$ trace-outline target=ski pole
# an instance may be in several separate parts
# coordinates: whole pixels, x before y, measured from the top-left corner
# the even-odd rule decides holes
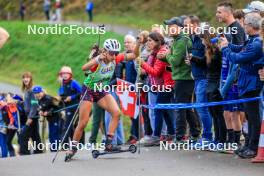
[[[71,120],[67,129],[62,139],[61,144],[62,144],[66,137],[68,133],[70,128],[71,128],[72,125],[75,120],[76,116],[77,118],[79,107],[80,109],[80,105],[82,102],[87,93],[88,89],[87,88],[81,99],[74,114],[72,119]],[[59,152],[59,150],[58,148],[52,160],[52,163],[54,163],[56,159]]]

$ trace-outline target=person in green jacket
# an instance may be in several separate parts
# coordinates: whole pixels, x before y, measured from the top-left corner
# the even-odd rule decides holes
[[[174,90],[175,103],[192,103],[192,97],[194,89],[194,81],[191,74],[191,67],[185,63],[185,59],[189,52],[192,48],[192,42],[188,35],[184,33],[183,28],[183,19],[179,17],[174,17],[169,20],[164,21],[165,25],[168,25],[168,32],[171,38],[173,36],[174,41],[172,46],[170,52],[166,53],[164,52],[158,53],[157,57],[162,60],[168,62],[172,68],[167,68],[172,71],[172,77],[175,81]],[[198,118],[192,109],[179,109],[176,118],[176,142],[183,142],[185,138],[186,133],[187,123],[188,122],[190,129],[190,141],[197,141],[200,136],[201,131],[200,128],[200,123]]]

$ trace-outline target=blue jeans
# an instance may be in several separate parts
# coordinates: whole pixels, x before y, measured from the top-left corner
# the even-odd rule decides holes
[[[6,134],[4,134],[0,132],[0,158],[4,158],[7,157],[8,153],[7,144],[7,139]]]
[[[124,132],[122,119],[120,119],[118,125],[117,130],[116,128],[115,134],[113,139],[112,144],[123,144],[125,143]],[[105,124],[106,132],[108,131],[110,122],[112,117],[111,118],[111,114],[106,111],[105,112]],[[114,97],[118,104],[119,104],[118,98],[115,92],[113,92],[110,94]]]
[[[200,119],[202,122],[203,128],[203,132],[202,137],[209,140],[212,140],[212,119],[210,115],[209,111],[207,107],[202,107],[204,108],[197,108],[196,110],[198,114]],[[208,83],[206,79],[198,79],[200,80],[195,80],[195,89],[196,99],[196,103],[202,103],[207,102],[207,98],[206,91],[207,85]]]
[[[160,137],[162,129],[164,123],[162,122],[165,120],[168,130],[168,134],[171,135],[175,135],[175,131],[174,120],[176,116],[175,111],[173,110],[159,109],[155,109],[155,125],[154,136],[159,137]],[[157,95],[157,102],[155,103],[167,104],[172,103],[173,93],[174,92],[159,92]]]
[[[59,139],[60,141],[59,135],[60,137],[59,131],[60,133],[59,129],[59,125],[58,122],[50,122],[48,123],[49,129],[49,138],[50,144],[53,144],[54,146],[54,143],[57,143],[58,146],[59,143]],[[57,150],[52,150],[51,148],[51,151],[55,151]]]
[[[154,132],[155,130],[155,110],[153,109],[149,109],[149,115],[151,127]],[[157,100],[157,94],[151,93],[153,92],[148,92],[148,103],[149,105],[153,105],[156,104]],[[164,119],[162,122],[162,129],[161,134],[164,135],[167,133],[167,128],[165,122],[164,124]]]

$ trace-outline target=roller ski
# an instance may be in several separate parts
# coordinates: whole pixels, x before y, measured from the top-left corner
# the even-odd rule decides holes
[[[104,151],[94,150],[92,152],[92,157],[95,159],[99,157],[101,155],[114,154],[127,152],[134,153],[137,151],[137,146],[132,144],[133,145],[131,145],[126,149],[122,149],[121,147],[114,145],[110,144],[112,143],[112,140],[107,140],[106,143],[106,147]]]

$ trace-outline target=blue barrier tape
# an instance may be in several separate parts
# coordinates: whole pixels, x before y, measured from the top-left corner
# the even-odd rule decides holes
[[[222,101],[218,102],[214,102],[198,103],[187,103],[169,104],[164,104],[146,105],[142,105],[142,107],[150,109],[187,109],[198,108],[214,106],[224,105],[233,104],[237,104],[254,101],[260,100],[263,98],[261,97],[256,97],[252,98],[248,98],[235,100]]]

